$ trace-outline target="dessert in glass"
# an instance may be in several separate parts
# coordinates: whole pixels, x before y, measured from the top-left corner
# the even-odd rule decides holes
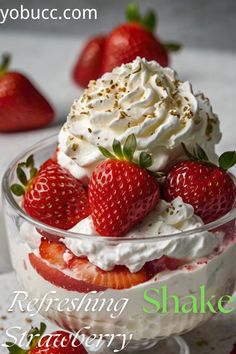
[[[163,352],[164,338],[167,343],[166,353],[189,353],[189,347],[179,335],[195,328],[211,318],[219,309],[213,311],[208,307],[203,312],[200,302],[203,290],[206,299],[210,298],[215,308],[221,298],[234,292],[236,281],[236,229],[235,186],[233,176],[227,171],[236,161],[235,152],[224,153],[218,158],[215,152],[215,146],[221,139],[218,117],[213,113],[209,100],[201,93],[195,94],[189,82],[180,81],[173,69],[160,67],[156,62],[138,58],[131,63],[123,65],[104,75],[96,81],[92,81],[79,99],[74,101],[69,115],[58,137],[51,137],[37,144],[17,157],[11,164],[3,179],[4,207],[12,262],[19,280],[31,297],[41,299],[40,313],[63,328],[75,333],[79,331],[86,336],[96,335],[97,345],[92,350],[115,350],[134,351],[147,349],[157,344],[157,351]],[[196,299],[196,308],[185,305],[189,295]],[[163,291],[168,297],[168,309],[164,312]],[[185,312],[176,309],[184,306]]]

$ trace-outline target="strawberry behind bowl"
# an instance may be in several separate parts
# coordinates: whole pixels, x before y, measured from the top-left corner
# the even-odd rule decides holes
[[[137,56],[151,60],[155,60],[164,67],[169,65],[170,59],[169,53],[180,50],[180,45],[173,42],[164,43],[155,33],[156,23],[156,15],[153,10],[148,10],[146,14],[142,17],[136,3],[129,3],[127,10],[127,22],[119,25],[112,30],[110,34],[93,37],[89,39],[82,51],[73,69],[72,76],[75,83],[82,87],[86,87],[90,80],[95,80],[105,73],[111,71],[116,67],[134,60]]]
[[[45,97],[44,97],[34,85],[26,76],[19,72],[8,71],[10,59],[10,55],[3,55],[2,65],[0,65],[0,133],[5,133],[25,131],[40,128],[52,122],[54,117],[54,111],[52,107]]]

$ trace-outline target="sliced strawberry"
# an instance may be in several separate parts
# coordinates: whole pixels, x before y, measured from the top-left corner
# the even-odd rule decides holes
[[[93,291],[93,290],[98,291],[102,291],[107,288],[87,283],[82,280],[78,280],[67,275],[53,266],[49,266],[46,262],[37,256],[32,252],[29,257],[31,264],[38,274],[46,280],[52,284],[58,287],[65,289],[69,291],[76,291],[82,293],[87,293]]]
[[[39,249],[40,255],[43,259],[48,261],[50,263],[58,266],[62,269],[64,269],[67,267],[67,263],[64,258],[66,252],[68,252],[72,259],[73,255],[70,251],[69,251],[63,243],[59,242],[53,242],[49,241],[45,238],[46,239],[42,239]]]
[[[124,266],[117,266],[111,271],[104,271],[97,267],[91,263],[86,259],[82,259],[76,258],[71,262],[70,267],[74,274],[76,278],[80,279],[87,283],[95,285],[101,287],[117,289],[126,289],[144,282],[148,280],[147,272],[144,268],[138,272],[132,273]]]

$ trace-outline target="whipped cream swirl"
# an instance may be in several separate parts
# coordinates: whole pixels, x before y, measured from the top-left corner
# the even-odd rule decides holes
[[[204,225],[202,220],[194,214],[193,206],[184,203],[179,196],[172,203],[168,203],[163,200],[160,201],[155,209],[125,236],[129,238],[141,238],[140,242],[128,242],[124,243],[120,242],[108,243],[104,236],[101,242],[90,240],[84,240],[70,238],[61,240],[76,256],[87,256],[90,262],[102,269],[106,271],[112,270],[115,265],[124,265],[132,272],[136,272],[140,270],[146,262],[160,258],[165,255],[179,259],[193,260],[210,255],[219,246],[222,241],[223,234],[216,235],[206,231],[199,233],[193,233],[186,237],[179,237],[178,239],[158,240],[158,236],[165,235],[175,234],[185,230],[190,230]],[[96,235],[91,216],[80,222],[74,227],[70,231],[87,235]],[[157,236],[156,240],[145,242],[145,237]]]
[[[94,168],[103,158],[97,147],[99,144],[111,150],[114,137],[123,143],[130,134],[135,134],[138,146],[136,154],[137,159],[142,150],[152,154],[153,160],[152,171],[159,171],[164,169],[174,162],[184,158],[181,142],[185,143],[190,150],[194,147],[197,142],[206,150],[210,158],[215,161],[216,156],[214,150],[215,144],[219,142],[221,135],[219,128],[219,120],[212,110],[209,100],[202,93],[194,94],[190,83],[180,81],[175,71],[169,68],[164,68],[154,61],[149,62],[138,57],[132,63],[126,64],[114,69],[111,73],[107,73],[96,81],[91,81],[89,85],[80,98],[74,101],[68,118],[59,135],[59,163],[70,170],[77,177],[82,177],[90,174]]]

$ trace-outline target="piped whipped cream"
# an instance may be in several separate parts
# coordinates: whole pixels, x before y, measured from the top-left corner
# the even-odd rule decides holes
[[[125,236],[130,239],[135,238],[142,238],[144,242],[117,242],[109,243],[104,236],[100,242],[89,238],[88,240],[67,238],[61,240],[76,256],[87,256],[90,262],[102,269],[106,271],[112,270],[115,265],[124,265],[132,272],[136,272],[140,270],[146,262],[160,258],[165,255],[179,259],[185,259],[191,261],[212,254],[217,247],[221,244],[223,236],[221,232],[217,235],[206,231],[194,234],[184,237],[180,237],[176,239],[158,240],[158,236],[167,235],[173,235],[182,231],[191,230],[204,225],[203,221],[194,214],[194,210],[192,206],[183,202],[181,198],[179,197],[170,203],[160,200],[156,208]],[[91,217],[87,217],[76,225],[69,231],[88,235],[97,235]],[[149,241],[144,239],[153,236],[157,236],[155,240]]]
[[[89,85],[80,98],[74,101],[69,116],[59,135],[59,161],[61,165],[69,169],[76,178],[90,175],[93,169],[103,158],[97,146],[101,145],[110,150],[115,137],[123,143],[130,134],[135,134],[138,146],[136,153],[137,158],[142,150],[152,154],[153,160],[152,171],[159,171],[164,169],[174,162],[184,158],[181,142],[185,143],[190,150],[198,143],[206,150],[211,160],[215,161],[216,157],[214,149],[221,137],[218,118],[213,112],[209,100],[202,93],[194,94],[191,84],[187,81],[180,81],[175,71],[169,68],[164,68],[154,61],[149,62],[138,57],[132,63],[126,64],[114,69],[111,73],[107,73],[96,81],[91,81]]]

